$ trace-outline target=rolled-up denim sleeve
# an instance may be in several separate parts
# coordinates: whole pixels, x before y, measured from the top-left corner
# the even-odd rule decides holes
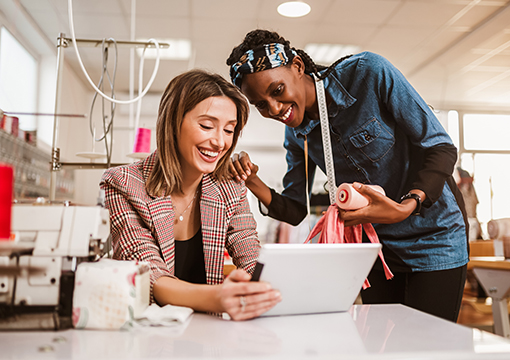
[[[445,145],[436,146],[425,150],[425,155],[423,165],[423,167],[418,171],[416,180],[412,184],[411,188],[416,189],[420,189],[425,192],[427,198],[423,203],[423,207],[430,207],[434,202],[438,200],[441,195],[446,179],[452,175],[457,158],[457,150],[454,145],[444,144]]]

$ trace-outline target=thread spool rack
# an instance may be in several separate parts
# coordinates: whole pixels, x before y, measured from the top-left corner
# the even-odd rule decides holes
[[[105,169],[111,167],[122,165],[108,162],[104,163],[86,162],[60,162],[60,150],[57,146],[58,140],[59,116],[55,115],[54,119],[53,136],[51,159],[51,168],[49,200],[54,201],[56,197],[57,178],[57,174],[62,168],[77,169]],[[65,37],[65,34],[60,33],[57,39],[57,68],[56,85],[55,108],[54,114],[58,114],[60,106],[60,97],[62,89],[62,85],[64,57],[64,50],[68,47],[73,45],[73,39]],[[105,43],[109,46],[114,44],[114,40],[92,39],[76,39],[76,43],[88,47],[100,47]],[[115,41],[116,45],[120,47],[153,47],[156,46],[152,43],[141,41]],[[167,43],[160,43],[159,48],[167,48],[171,45]],[[145,155],[140,153],[138,156]]]

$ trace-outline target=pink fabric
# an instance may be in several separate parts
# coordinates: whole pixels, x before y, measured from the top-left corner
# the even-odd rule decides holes
[[[359,225],[345,227],[344,222],[338,215],[338,208],[336,204],[330,205],[326,213],[316,224],[304,243],[309,243],[314,237],[320,233],[318,243],[362,243],[362,228],[365,229],[365,232],[372,243],[379,243],[379,239],[371,223],[365,224],[357,224]],[[385,262],[382,250],[379,251],[379,256],[382,262],[385,274],[388,280],[393,278],[393,274]],[[366,279],[363,285],[363,289],[370,287],[368,279]]]

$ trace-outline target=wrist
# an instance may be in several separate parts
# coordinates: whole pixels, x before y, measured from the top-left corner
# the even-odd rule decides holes
[[[245,185],[251,190],[252,187],[256,187],[257,185],[257,180],[260,180],[257,175],[255,175],[248,177],[245,181]]]
[[[421,210],[422,198],[419,194],[409,192],[401,197],[400,202],[403,205],[405,201],[406,206],[408,203],[414,203],[415,206],[411,212],[411,215],[419,215]]]
[[[224,306],[222,302],[222,284],[218,284],[216,285],[208,285],[208,286],[212,292],[212,298],[213,302],[212,302],[214,305],[212,311],[213,312],[221,313],[226,311]]]
[[[245,183],[247,188],[255,195],[260,202],[264,204],[268,208],[272,200],[271,190],[258,176],[254,176],[250,181]]]

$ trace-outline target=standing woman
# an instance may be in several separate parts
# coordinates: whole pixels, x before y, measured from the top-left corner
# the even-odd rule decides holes
[[[277,33],[264,30],[254,30],[247,34],[243,42],[234,48],[227,61],[232,82],[242,91],[263,116],[286,124],[284,145],[288,167],[283,180],[284,189],[281,195],[268,187],[257,175],[258,166],[252,163],[247,153],[234,154],[230,171],[238,180],[242,179],[259,200],[261,213],[296,226],[307,216],[306,195],[310,193],[316,166],[326,173],[319,113],[320,105],[315,87],[321,85],[314,79],[322,80],[325,91],[324,111],[329,127],[336,183],[354,183],[370,202],[367,207],[353,211],[338,210],[346,226],[364,223],[373,223],[383,247],[384,257],[395,277],[387,282],[379,258],[369,276],[371,287],[361,292],[363,303],[401,303],[452,321],[457,321],[464,287],[468,257],[467,231],[463,202],[452,175],[458,153],[450,138],[428,106],[400,72],[384,58],[373,53],[365,52],[341,59],[327,68],[316,65],[304,51],[292,48],[289,42]],[[376,184],[385,188],[385,196],[362,184]]]
[[[114,258],[122,260],[137,260],[150,262],[151,300],[161,305],[171,304],[190,307],[197,311],[218,313],[226,312],[235,320],[253,318],[272,308],[280,299],[279,294],[266,283],[249,282],[261,247],[256,234],[256,224],[250,211],[244,184],[227,179],[229,159],[248,117],[249,108],[245,99],[236,88],[220,76],[199,70],[192,70],[176,77],[167,86],[160,103],[157,125],[157,150],[145,160],[107,170],[102,177],[101,186],[105,191],[107,207],[110,213]],[[234,270],[224,282],[223,273],[225,248],[239,270]]]

